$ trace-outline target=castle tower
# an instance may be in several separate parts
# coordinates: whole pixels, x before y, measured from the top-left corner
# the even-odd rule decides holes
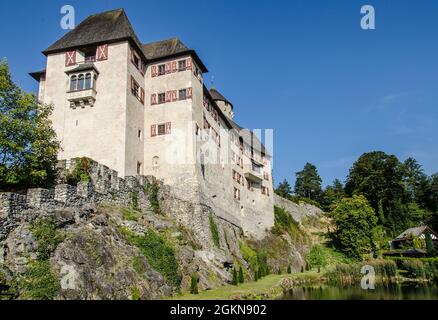
[[[224,115],[226,115],[229,119],[233,119],[234,115],[233,107],[232,103],[228,100],[219,92],[214,88],[211,88],[209,91],[213,99],[222,111]]]

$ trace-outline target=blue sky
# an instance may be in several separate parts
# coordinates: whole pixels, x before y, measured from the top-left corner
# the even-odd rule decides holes
[[[117,1],[113,0],[91,1],[2,1],[0,15],[2,38],[0,45],[0,56],[8,59],[15,80],[26,90],[37,90],[36,82],[26,73],[44,68],[45,58],[40,52],[66,32],[59,27],[61,6],[67,4],[75,6],[77,23],[92,13],[124,7],[140,39],[144,42],[159,40],[177,36],[190,47],[196,50],[210,71],[205,77],[208,86],[214,76],[214,86],[235,104],[236,121],[249,128],[274,129],[274,178],[277,183],[285,177],[293,184],[296,173],[308,162],[315,163],[326,185],[336,178],[344,180],[353,162],[364,152],[378,150],[397,155],[402,160],[412,155],[423,165],[426,173],[431,174],[438,171],[438,1],[431,0],[377,1],[363,0],[237,1]],[[366,32],[360,28],[360,7],[366,4],[374,5],[376,12],[376,30]]]

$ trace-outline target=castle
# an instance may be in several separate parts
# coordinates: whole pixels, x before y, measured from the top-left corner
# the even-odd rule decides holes
[[[206,89],[203,77],[208,70],[195,51],[187,47],[177,38],[145,44],[138,39],[124,11],[119,9],[90,16],[44,51],[47,60],[46,69],[29,74],[39,82],[38,98],[40,102],[53,105],[52,123],[61,145],[60,160],[82,157],[88,157],[118,172],[119,177],[142,176],[154,176],[173,188],[174,192],[182,199],[208,205],[213,209],[216,215],[241,227],[246,234],[259,237],[274,224],[273,206],[274,202],[271,165],[272,157],[254,133],[243,128],[233,121],[234,105],[215,89]]]

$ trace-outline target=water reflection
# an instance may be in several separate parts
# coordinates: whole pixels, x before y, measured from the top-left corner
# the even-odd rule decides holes
[[[283,300],[438,300],[438,287],[433,285],[402,284],[404,285],[382,285],[378,286],[373,290],[363,290],[360,285],[356,286],[341,287],[321,285],[320,286],[302,287],[293,288],[288,293],[283,296]]]

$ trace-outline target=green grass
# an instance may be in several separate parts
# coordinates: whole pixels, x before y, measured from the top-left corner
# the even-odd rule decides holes
[[[45,260],[49,258],[51,254],[56,248],[58,244],[64,240],[64,235],[57,229],[55,225],[51,220],[47,219],[39,219],[31,225],[31,230],[33,234],[37,240],[38,248],[37,246],[38,258],[40,260]]]
[[[124,219],[137,222],[141,217],[142,215],[142,213],[136,210],[128,208],[122,208],[121,211]]]
[[[246,282],[237,286],[231,285],[226,285],[213,290],[201,291],[196,295],[186,292],[172,298],[172,300],[227,300],[238,299],[242,297],[250,295],[253,296],[257,296],[273,292],[277,292],[281,294],[282,290],[279,286],[281,280],[287,278],[294,278],[321,277],[314,272],[308,272],[306,273],[298,273],[286,275],[274,275],[272,274],[265,277],[256,282]]]

